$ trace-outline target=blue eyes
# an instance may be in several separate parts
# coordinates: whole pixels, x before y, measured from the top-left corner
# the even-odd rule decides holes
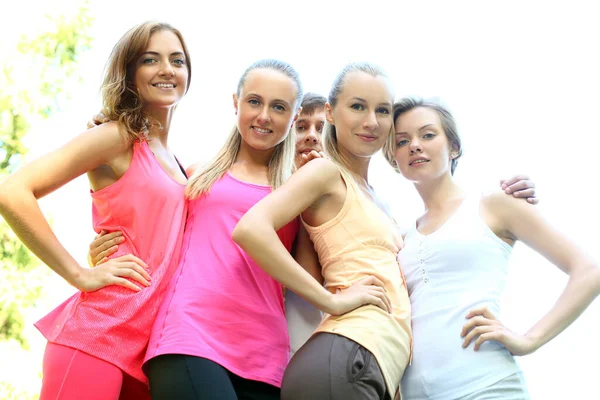
[[[407,139],[404,139],[397,141],[396,144],[397,147],[403,147],[409,144],[411,142]],[[436,137],[436,134],[432,133],[427,133],[423,134],[422,138],[426,140],[431,140]]]
[[[350,106],[350,107],[355,110],[358,111],[363,111],[367,108],[362,104],[358,103],[355,103]],[[390,110],[384,107],[381,107],[376,109],[376,113],[383,114],[387,115],[390,114]]]
[[[284,112],[287,110],[286,109],[283,105],[277,104],[276,104],[272,106],[273,109],[278,112]],[[249,99],[247,103],[253,106],[258,106],[262,103],[257,99]]]

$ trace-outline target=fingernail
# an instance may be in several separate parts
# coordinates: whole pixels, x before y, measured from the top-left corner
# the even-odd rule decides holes
[[[121,235],[118,239],[119,244],[120,243],[124,241],[126,239],[122,236]]]

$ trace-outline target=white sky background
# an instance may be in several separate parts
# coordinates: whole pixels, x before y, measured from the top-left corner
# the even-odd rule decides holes
[[[440,98],[456,116],[466,152],[455,175],[467,189],[488,189],[515,173],[527,173],[536,181],[541,202],[538,206],[553,223],[600,261],[597,243],[600,217],[596,187],[597,158],[600,144],[598,122],[600,83],[597,57],[600,26],[591,6],[580,6],[574,1],[563,4],[540,2],[469,2],[333,1],[246,1],[196,2],[192,12],[186,2],[148,0],[142,2],[105,0],[91,4],[95,18],[92,49],[81,60],[82,85],[73,89],[73,100],[63,104],[62,112],[36,126],[27,139],[31,158],[52,150],[83,130],[87,121],[100,107],[98,89],[105,63],[112,47],[127,29],[146,19],[164,20],[179,28],[186,38],[193,64],[191,89],[177,111],[170,140],[172,148],[185,165],[210,158],[222,144],[234,121],[231,96],[244,69],[259,58],[276,58],[290,62],[300,73],[306,90],[326,94],[338,71],[348,62],[360,60],[375,62],[388,71],[399,97],[410,95]],[[584,399],[596,397],[600,302],[596,301],[568,330],[534,354],[519,359],[533,399]],[[563,273],[520,243],[514,251],[503,309],[503,321],[514,330],[524,332],[552,306],[567,280]],[[84,176],[44,199],[42,205],[64,245],[84,264],[88,243],[93,237],[87,181]],[[403,226],[410,224],[423,210],[415,190],[377,156],[372,165],[371,180],[379,194],[388,201]],[[13,3],[16,8],[0,27],[0,39],[10,43],[21,33],[32,34],[42,25],[43,14],[68,14],[79,2],[37,1]],[[10,374],[17,384],[25,384],[34,369],[39,369],[44,341],[31,326],[32,354],[21,358],[21,364],[7,363],[5,355],[0,356],[0,375]],[[54,276],[45,289],[49,304],[40,307],[32,319],[42,316],[73,291]]]

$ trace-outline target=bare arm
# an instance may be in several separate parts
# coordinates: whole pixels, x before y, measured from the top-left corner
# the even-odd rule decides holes
[[[283,285],[296,293],[321,310],[331,314],[342,314],[365,304],[376,304],[389,311],[389,301],[383,292],[383,284],[370,277],[364,291],[357,285],[356,293],[349,290],[346,295],[339,294],[333,295],[297,263],[279,240],[276,231],[298,216],[305,210],[322,200],[331,193],[332,182],[341,182],[339,171],[331,160],[319,159],[311,162],[301,168],[281,187],[271,193],[251,208],[239,222],[233,232],[233,240],[241,246],[257,263],[264,270]]]
[[[474,310],[466,317],[471,319],[465,326],[463,334],[471,330],[465,339],[466,344],[477,336],[476,347],[487,340],[499,340],[515,355],[522,355],[531,353],[558,335],[572,323],[591,303],[600,293],[600,267],[558,230],[554,228],[544,219],[536,208],[527,203],[501,193],[493,193],[482,200],[482,206],[489,218],[495,222],[501,235],[508,239],[520,240],[541,254],[563,271],[569,275],[568,283],[551,310],[545,315],[524,335],[518,335],[507,329],[485,309]]]
[[[92,274],[88,270],[81,267],[59,242],[40,209],[37,200],[59,188],[79,176],[109,162],[115,155],[128,150],[130,146],[119,133],[116,124],[109,123],[82,133],[62,147],[31,162],[10,176],[0,184],[0,212],[11,227],[24,244],[46,264],[71,284],[81,290],[86,291],[96,290],[109,284],[119,284],[139,291],[137,286],[122,277],[126,276],[136,279],[143,283],[150,276],[134,261],[127,261],[128,265],[123,265],[128,271],[123,275],[119,275],[110,265]]]

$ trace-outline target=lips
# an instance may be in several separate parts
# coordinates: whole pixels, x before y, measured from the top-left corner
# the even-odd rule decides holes
[[[176,88],[177,86],[176,84],[169,82],[162,82],[153,84],[151,85],[158,88],[171,89]]]
[[[409,166],[414,166],[424,164],[429,162],[429,160],[425,158],[416,158],[418,159],[413,159],[413,160],[409,162]]]
[[[255,126],[250,127],[256,132],[262,135],[266,135],[272,133],[273,131],[269,129],[259,127]]]
[[[377,140],[379,138],[375,135],[365,134],[357,134],[358,137],[367,142],[373,142]]]
[[[319,149],[315,148],[306,148],[298,150],[298,154],[307,154],[311,152],[312,151],[320,151]]]

